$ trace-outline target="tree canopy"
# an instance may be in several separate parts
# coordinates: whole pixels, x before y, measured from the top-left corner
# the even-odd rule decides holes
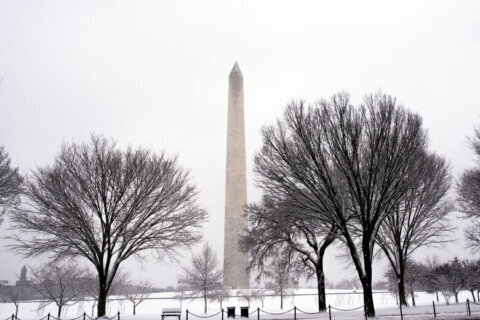
[[[190,180],[189,173],[179,165],[176,157],[169,157],[164,153],[156,154],[148,150],[127,148],[124,152],[116,147],[116,143],[100,136],[92,136],[89,143],[63,145],[53,165],[37,168],[25,185],[26,201],[21,208],[12,212],[11,219],[19,232],[11,238],[15,241],[12,247],[26,256],[46,255],[54,259],[73,257],[83,257],[92,263],[99,276],[98,317],[105,314],[106,297],[122,262],[133,256],[141,257],[142,252],[151,250],[161,257],[175,258],[179,248],[188,248],[202,237],[198,230],[208,215],[197,204],[198,192]]]
[[[327,221],[338,226],[338,231],[351,257],[363,286],[365,311],[368,316],[375,316],[372,293],[372,265],[375,243],[380,226],[388,215],[396,208],[407,192],[418,184],[421,176],[416,170],[415,162],[427,152],[428,145],[427,136],[420,116],[397,104],[396,99],[384,94],[367,95],[359,108],[352,105],[348,94],[340,93],[327,100],[322,100],[308,107],[303,101],[294,101],[287,105],[283,117],[274,125],[265,126],[262,130],[263,145],[255,157],[255,169],[258,183],[265,193],[280,200],[290,198],[302,207],[304,213],[314,219]]]

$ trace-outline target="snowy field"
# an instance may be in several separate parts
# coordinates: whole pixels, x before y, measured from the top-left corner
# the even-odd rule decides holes
[[[204,319],[203,306],[203,299],[185,299],[181,301],[175,297],[175,293],[166,292],[151,294],[148,299],[137,306],[136,316],[132,316],[133,308],[132,303],[119,297],[112,297],[107,306],[107,313],[111,318],[120,312],[121,320],[146,320],[161,319],[162,308],[169,307],[182,307],[182,319],[185,320],[185,311],[189,311],[189,320],[199,320]],[[250,302],[250,318],[257,319],[257,308],[260,308],[260,319],[294,319],[293,307],[297,307],[296,318],[301,319],[329,319],[328,313],[316,313],[317,300],[314,289],[297,289],[293,294],[284,299],[284,309],[280,310],[280,297],[266,297],[263,302],[256,300]],[[361,292],[355,292],[351,290],[327,290],[327,304],[332,306],[332,319],[363,319],[363,300]],[[464,291],[459,294],[459,304],[455,304],[453,298],[450,299],[450,305],[446,306],[442,296],[440,303],[436,303],[437,319],[466,319],[466,299],[471,297],[470,292]],[[432,301],[436,300],[435,295],[422,292],[417,292],[416,297],[417,308],[403,308],[404,319],[433,319],[433,312]],[[396,304],[395,296],[387,292],[379,291],[374,293],[374,299],[378,319],[400,319],[400,311]],[[19,307],[18,318],[22,320],[40,319],[47,316],[47,314],[56,315],[58,310],[54,304],[50,304],[42,308],[42,302],[22,302]],[[96,311],[92,301],[84,301],[65,308],[62,313],[62,318],[69,319],[78,317],[82,318],[84,312],[89,316],[94,316]],[[236,313],[239,318],[239,307],[249,305],[243,298],[233,297],[223,301],[223,308],[230,306],[237,306]],[[13,303],[0,303],[0,320],[3,320],[11,316],[15,309]],[[208,301],[208,315],[218,314],[208,319],[217,320],[221,319],[219,303]],[[480,306],[472,303],[471,308],[472,316],[467,319],[480,319]],[[341,311],[336,309],[352,310],[356,308],[360,309],[352,311]],[[236,295],[236,291],[232,291],[232,295]],[[277,313],[288,312],[281,314]]]

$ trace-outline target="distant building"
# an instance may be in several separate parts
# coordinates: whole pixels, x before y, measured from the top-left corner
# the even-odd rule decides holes
[[[16,282],[16,286],[22,286],[27,284],[27,270],[26,266],[23,266],[21,270],[20,277],[21,278],[17,281]]]

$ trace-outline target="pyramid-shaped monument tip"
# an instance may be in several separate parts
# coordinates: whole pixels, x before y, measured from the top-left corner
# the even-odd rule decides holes
[[[243,77],[242,73],[238,64],[238,62],[235,62],[235,63],[231,71],[230,76],[231,77]]]

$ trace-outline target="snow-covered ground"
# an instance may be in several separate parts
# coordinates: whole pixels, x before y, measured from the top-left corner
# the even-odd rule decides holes
[[[175,293],[165,292],[151,294],[148,299],[137,306],[136,316],[132,316],[133,308],[132,303],[119,297],[112,297],[107,306],[107,315],[113,316],[120,312],[121,320],[144,320],[159,319],[163,308],[168,307],[182,307],[182,319],[185,319],[185,311],[189,309],[189,320],[201,320],[203,316],[203,299],[185,299],[181,301],[177,298]],[[296,318],[301,319],[328,319],[328,313],[315,313],[318,302],[315,289],[296,289],[293,294],[284,299],[284,309],[280,310],[280,297],[266,297],[263,302],[256,300],[250,302],[250,317],[257,320],[257,308],[260,308],[260,319],[294,319],[293,307],[297,307]],[[363,319],[363,308],[353,311],[340,311],[335,309],[354,309],[363,305],[362,293],[349,290],[327,290],[327,304],[332,306],[332,319]],[[404,319],[433,319],[433,310],[432,301],[436,300],[435,295],[422,292],[417,292],[416,297],[417,308],[403,308]],[[451,304],[447,306],[442,298],[440,303],[436,303],[437,318],[460,319],[466,317],[466,299],[471,297],[470,292],[464,291],[459,294],[459,304],[455,304],[453,298],[449,299]],[[395,296],[387,292],[379,291],[374,293],[374,300],[377,313],[379,319],[399,319],[400,311],[396,304]],[[42,303],[38,302],[21,302],[19,309],[18,318],[22,320],[37,319],[44,317],[49,313],[56,315],[58,310],[53,303],[41,308]],[[62,318],[73,318],[81,316],[84,312],[91,317],[95,314],[94,301],[84,301],[65,308],[62,313]],[[249,305],[246,301],[239,297],[233,297],[223,301],[223,308],[230,306],[236,306],[237,318],[239,315],[239,307]],[[0,303],[0,320],[10,317],[15,309],[13,303]],[[219,313],[220,307],[219,303],[208,301],[208,315]],[[480,318],[480,306],[472,303],[471,307],[472,315],[469,319]],[[221,315],[219,314],[209,319],[216,320],[221,319]],[[277,313],[290,311],[284,314]],[[262,309],[270,313],[263,312]],[[232,295],[236,294],[233,290]]]

